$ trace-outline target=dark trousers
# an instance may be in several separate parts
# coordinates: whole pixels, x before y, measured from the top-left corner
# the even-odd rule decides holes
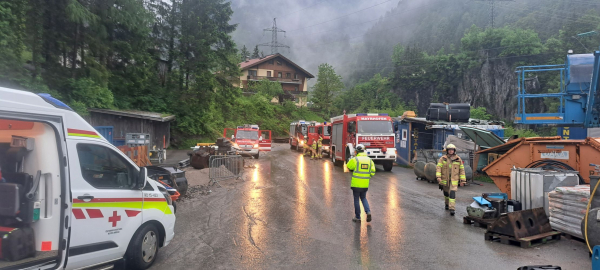
[[[361,214],[360,205],[360,201],[362,201],[363,206],[366,213],[370,213],[370,208],[367,200],[366,195],[368,189],[366,188],[352,188],[353,192],[354,200],[355,214],[356,218],[360,218]]]

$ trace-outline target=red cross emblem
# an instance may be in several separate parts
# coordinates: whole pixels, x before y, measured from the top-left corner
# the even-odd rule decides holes
[[[121,216],[117,215],[117,211],[113,211],[113,216],[108,218],[109,223],[113,222],[112,223],[112,227],[116,227],[117,222],[121,220]]]

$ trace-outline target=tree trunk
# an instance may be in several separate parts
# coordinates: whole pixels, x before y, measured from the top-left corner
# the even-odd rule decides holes
[[[77,24],[74,34],[74,38],[73,45],[72,53],[71,72],[71,77],[74,78],[76,77],[76,71],[77,55],[77,51],[78,51],[77,47],[78,39],[79,25]]]

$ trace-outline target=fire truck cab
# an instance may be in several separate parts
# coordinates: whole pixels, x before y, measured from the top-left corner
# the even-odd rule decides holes
[[[290,136],[289,142],[290,144],[290,149],[294,149],[298,151],[302,149],[304,142],[303,142],[306,137],[307,139],[308,133],[308,123],[304,120],[300,120],[296,122],[292,122],[290,125],[290,132],[289,130]]]
[[[259,156],[259,153],[271,151],[272,143],[270,130],[260,130],[259,125],[244,124],[246,125],[236,127],[236,129],[226,128],[223,135],[225,138],[229,138],[228,135],[231,134],[231,140],[235,143],[234,147],[238,149],[238,153],[244,156],[251,156],[258,160]]]
[[[394,145],[395,135],[391,117],[387,114],[370,114],[363,113],[337,116],[331,119],[331,159],[334,164],[341,164],[350,160],[355,154],[354,148],[358,144],[363,144],[366,148],[365,153],[373,160],[375,164],[381,164],[385,171],[391,171],[397,155]]]

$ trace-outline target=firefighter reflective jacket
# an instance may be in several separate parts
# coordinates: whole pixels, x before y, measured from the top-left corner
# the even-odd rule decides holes
[[[466,182],[466,177],[463,163],[461,159],[458,155],[453,155],[451,156],[447,155],[443,155],[439,160],[437,164],[436,171],[436,177],[441,179],[440,185],[448,185],[457,186],[459,182]]]
[[[347,168],[353,171],[351,185],[351,187],[364,188],[368,188],[370,178],[375,175],[376,170],[374,162],[364,153],[358,153],[356,157],[352,158],[347,164]]]

